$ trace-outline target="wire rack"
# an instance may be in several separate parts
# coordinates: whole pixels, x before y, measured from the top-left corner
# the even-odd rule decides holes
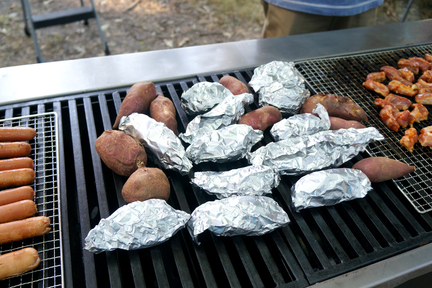
[[[30,156],[34,160],[36,178],[32,186],[35,192],[35,196],[34,200],[38,209],[36,216],[46,216],[50,218],[51,222],[51,231],[45,235],[11,243],[0,245],[0,253],[2,254],[28,247],[33,247],[38,251],[41,262],[39,266],[35,269],[18,276],[8,278],[0,282],[0,287],[63,287],[61,225],[59,195],[58,154],[58,118],[56,113],[53,112],[6,119],[0,121],[0,127],[22,126],[27,127],[33,127],[36,131],[36,136],[33,140],[29,141],[32,149]]]
[[[427,53],[432,54],[432,44],[412,47],[330,58],[312,60],[296,63],[297,68],[315,93],[344,95],[348,96],[365,110],[368,116],[368,121],[365,125],[376,127],[386,139],[383,141],[370,143],[366,151],[372,157],[382,156],[398,160],[416,167],[416,171],[393,181],[398,188],[420,214],[432,211],[432,150],[427,147],[422,147],[417,143],[412,154],[399,143],[404,134],[405,129],[401,129],[397,132],[392,131],[385,126],[379,115],[379,110],[373,101],[380,96],[373,92],[366,90],[362,85],[368,73],[379,72],[381,67],[387,65],[397,67],[398,59],[416,56],[423,57]],[[429,119],[420,123],[415,123],[414,127],[419,133],[422,128],[432,125],[432,107],[427,107],[429,111]]]

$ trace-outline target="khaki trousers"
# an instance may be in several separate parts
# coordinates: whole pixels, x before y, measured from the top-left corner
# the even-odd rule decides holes
[[[372,9],[360,14],[352,16],[324,16],[293,11],[281,8],[268,3],[261,0],[263,7],[265,19],[262,35],[263,38],[267,38],[308,33],[359,27],[366,26],[372,26],[376,24],[376,8]]]

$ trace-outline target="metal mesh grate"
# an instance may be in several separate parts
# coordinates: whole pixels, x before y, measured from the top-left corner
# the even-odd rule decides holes
[[[416,56],[423,57],[427,53],[432,53],[432,44],[419,47],[415,47],[356,55],[314,60],[296,63],[297,67],[311,87],[316,93],[341,95],[348,96],[365,110],[369,119],[366,125],[376,127],[386,139],[380,142],[375,142],[369,145],[367,151],[372,156],[383,156],[394,159],[416,166],[416,171],[393,181],[399,189],[419,213],[424,213],[432,210],[432,171],[431,167],[432,159],[432,150],[417,143],[412,154],[399,143],[404,134],[405,129],[401,129],[397,132],[392,131],[385,126],[379,115],[379,109],[373,102],[379,96],[373,92],[366,90],[362,85],[368,73],[379,72],[381,67],[387,65],[397,67],[398,59]],[[414,127],[419,133],[422,128],[432,125],[432,120],[430,116],[429,119],[420,123],[415,123]],[[428,106],[429,114],[432,111]]]
[[[33,147],[30,156],[34,161],[36,177],[32,187],[35,192],[35,196],[34,200],[37,206],[38,211],[36,216],[46,216],[50,218],[51,222],[51,231],[45,235],[7,244],[0,245],[0,253],[2,254],[28,247],[33,247],[38,251],[41,262],[37,268],[24,274],[6,279],[0,282],[0,286],[15,287],[63,287],[62,274],[62,247],[60,219],[58,173],[58,150],[57,113],[44,113],[30,116],[17,117],[1,120],[0,127],[20,126],[33,127],[36,131],[36,137],[28,143]]]

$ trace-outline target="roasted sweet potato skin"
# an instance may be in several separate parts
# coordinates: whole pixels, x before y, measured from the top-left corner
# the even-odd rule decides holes
[[[235,95],[237,95],[245,93],[249,93],[249,90],[246,84],[236,78],[232,76],[227,75],[222,77],[218,82],[229,90]]]
[[[245,124],[250,126],[254,129],[265,131],[269,127],[278,122],[282,120],[282,115],[280,111],[276,108],[272,106],[266,106],[259,108],[243,115],[239,121],[239,124]]]
[[[156,98],[151,102],[150,107],[150,117],[159,122],[163,123],[177,135],[178,133],[177,129],[176,110],[174,105],[172,101],[168,98],[163,96],[162,94],[158,93]]]
[[[155,99],[157,94],[156,89],[154,83],[150,82],[137,82],[130,88],[121,105],[113,127],[115,129],[117,129],[123,116],[127,116],[135,112],[138,113],[148,113],[151,102]]]
[[[361,170],[362,172],[366,174],[369,179],[372,183],[376,183],[398,178],[415,171],[415,166],[411,166],[397,160],[392,159],[384,157],[370,157],[361,160],[354,164],[352,168]]]
[[[334,130],[345,129],[353,128],[357,129],[366,128],[366,126],[359,122],[354,120],[346,120],[338,117],[334,117],[332,116],[330,117],[329,117],[331,125],[330,130]]]
[[[367,122],[367,116],[365,111],[348,97],[344,96],[328,94],[326,95],[321,94],[317,94],[307,99],[302,106],[300,113],[311,113],[315,108],[317,103],[321,103],[326,109],[330,117],[331,116],[338,117],[347,120],[353,120],[361,122]]]
[[[95,148],[101,159],[107,166],[117,174],[123,176],[129,176],[139,168],[137,167],[146,166],[147,164],[147,156],[144,146],[136,139],[123,131],[117,130],[106,130],[95,140]]]
[[[170,186],[168,178],[162,170],[158,168],[140,167],[131,175],[125,183],[122,189],[122,196],[124,200],[128,203],[136,201],[144,201],[150,199],[164,199],[166,202],[169,198],[170,194]]]

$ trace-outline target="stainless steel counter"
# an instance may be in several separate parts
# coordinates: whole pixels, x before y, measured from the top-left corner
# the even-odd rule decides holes
[[[174,49],[73,60],[0,68],[0,105],[18,103],[29,100],[129,86],[138,81],[162,81],[186,77],[198,74],[252,67],[275,60],[291,61],[345,54],[432,43],[432,19],[423,21],[402,23],[380,26],[268,39],[263,39]],[[376,287],[393,287],[406,281],[432,271],[432,244],[427,244],[413,250],[405,252],[388,259],[314,285],[311,287]]]
[[[252,40],[164,50],[72,60],[0,68],[0,104],[8,104],[33,99],[112,88],[129,86],[138,81],[157,81],[174,79],[196,74],[252,67],[275,60],[281,60],[288,61],[344,54],[427,43],[432,41],[432,19],[423,21],[403,23],[322,33],[317,33],[269,39]]]

